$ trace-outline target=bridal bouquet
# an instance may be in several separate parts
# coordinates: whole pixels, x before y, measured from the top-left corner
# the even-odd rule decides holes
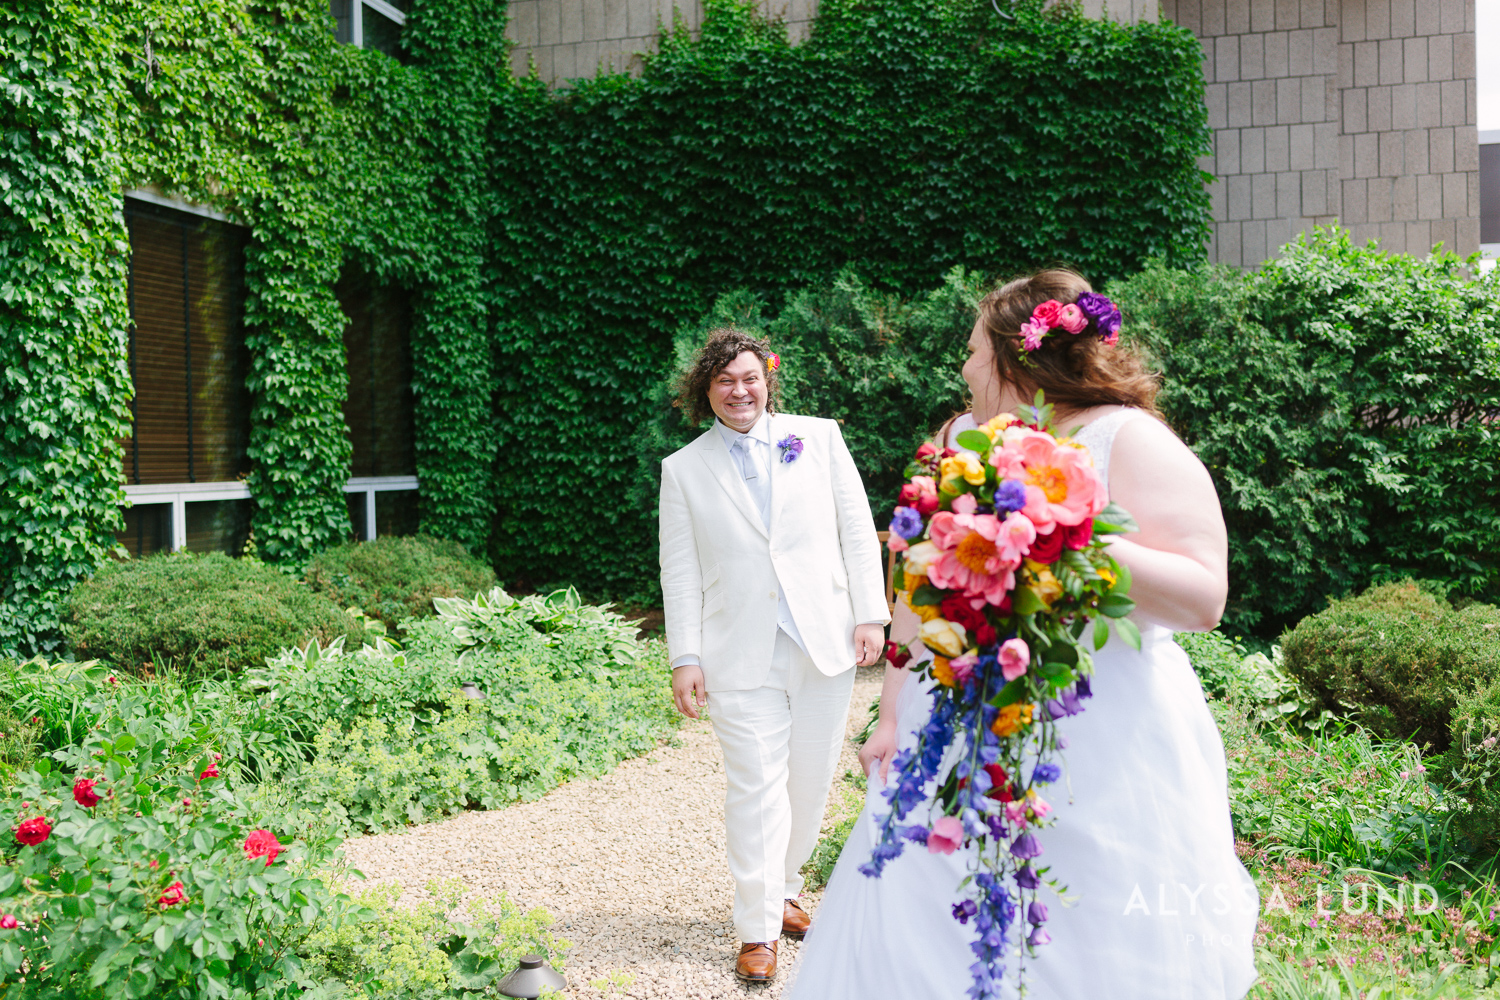
[[[1054,822],[1044,791],[1063,774],[1057,758],[1066,745],[1054,722],[1082,711],[1090,692],[1091,654],[1109,640],[1109,619],[1122,640],[1139,649],[1141,636],[1130,620],[1129,571],[1110,556],[1101,536],[1135,529],[1129,514],[1111,503],[1085,448],[1051,432],[1052,409],[1038,393],[1034,406],[1021,408],[1025,420],[1006,413],[957,437],[962,453],[923,444],[910,468],[890,528],[889,548],[898,553],[895,586],[922,620],[920,639],[935,657],[912,668],[933,680],[934,708],[915,745],[896,754],[886,795],[891,807],[864,874],[875,877],[913,841],[936,853],[974,847],[978,867],[966,880],[953,916],[975,928],[972,998],[999,997],[1007,951],[1018,936],[1028,952],[1049,941],[1046,905],[1036,897],[1047,873],[1037,832]],[[886,656],[899,668],[911,654],[891,643]]]

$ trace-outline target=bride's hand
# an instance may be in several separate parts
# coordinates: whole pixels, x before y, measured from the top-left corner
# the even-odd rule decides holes
[[[873,762],[880,762],[880,779],[883,784],[887,777],[891,760],[897,749],[897,728],[895,720],[882,718],[877,724],[869,739],[859,750],[859,760],[865,774],[869,776]]]

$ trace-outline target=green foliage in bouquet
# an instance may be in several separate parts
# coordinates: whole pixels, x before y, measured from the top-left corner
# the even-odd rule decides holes
[[[108,997],[301,996],[298,949],[318,925],[336,926],[347,906],[313,874],[332,861],[335,842],[317,829],[294,831],[255,811],[220,776],[207,734],[170,718],[116,720],[0,788],[0,815],[9,834],[0,850],[0,972],[11,983],[6,996],[102,998]]]
[[[1225,627],[1269,638],[1322,607],[1325,600],[1381,581],[1411,576],[1445,580],[1461,595],[1492,600],[1500,593],[1500,443],[1494,424],[1500,405],[1500,272],[1472,281],[1462,260],[1444,252],[1420,259],[1353,245],[1346,231],[1331,229],[1300,237],[1253,273],[1208,266],[1184,271],[1160,262],[1109,288],[1125,314],[1126,331],[1152,345],[1166,379],[1158,403],[1172,426],[1210,469],[1224,509],[1230,540],[1230,594]]]
[[[524,912],[503,893],[487,903],[476,899],[463,905],[464,885],[455,879],[434,881],[427,886],[427,897],[412,906],[401,906],[402,887],[390,883],[355,893],[354,900],[364,910],[358,919],[317,927],[302,949],[307,974],[316,981],[329,979],[359,984],[360,996],[375,1000],[439,1000],[493,996],[496,983],[514,969],[522,956],[537,953],[558,968],[570,942],[556,938],[548,929],[553,919],[541,908]]]
[[[195,672],[238,671],[257,666],[286,647],[305,645],[311,638],[327,643],[339,635],[356,644],[364,638],[364,626],[325,598],[275,568],[249,559],[233,559],[221,554],[198,555],[176,553],[108,563],[92,578],[76,587],[69,597],[66,632],[73,653],[105,661],[118,670],[140,672],[168,666]]]
[[[325,595],[340,608],[355,607],[394,630],[403,620],[432,615],[434,598],[466,597],[492,589],[497,584],[492,568],[472,556],[459,542],[418,535],[414,537],[382,536],[372,541],[348,543],[329,549],[313,557],[305,576],[313,591]]]
[[[1376,586],[1357,596],[1331,602],[1328,609],[1305,619],[1283,637],[1281,648],[1286,669],[1320,698],[1325,708],[1349,715],[1385,739],[1410,739],[1434,752],[1444,751],[1453,743],[1452,714],[1455,700],[1500,681],[1500,609],[1476,603],[1460,610],[1410,580]]]

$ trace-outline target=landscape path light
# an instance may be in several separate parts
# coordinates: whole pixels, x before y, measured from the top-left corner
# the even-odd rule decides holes
[[[483,700],[486,696],[478,687],[475,682],[463,682],[461,685],[461,691],[467,698],[478,700]]]
[[[559,991],[567,989],[567,979],[547,964],[542,955],[526,955],[520,961],[519,967],[498,984],[497,989],[502,996],[518,998],[538,998],[544,989]]]

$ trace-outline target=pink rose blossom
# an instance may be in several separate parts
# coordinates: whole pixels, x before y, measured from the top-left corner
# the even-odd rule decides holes
[[[910,546],[910,544],[904,537],[893,531],[889,535],[886,545],[889,550],[893,552],[901,552],[906,551]]]
[[[970,652],[950,660],[949,666],[957,683],[961,685],[973,676],[974,668],[977,664],[977,654]]]
[[[1059,312],[1056,325],[1075,335],[1083,331],[1087,326],[1088,320],[1080,308],[1073,302],[1063,306]]]
[[[1004,679],[1008,682],[1025,675],[1030,665],[1030,652],[1028,644],[1021,638],[1012,638],[1001,644],[998,653],[998,659]]]
[[[15,916],[10,914],[0,915],[0,929],[15,929],[19,926],[19,922]]]
[[[962,822],[956,817],[944,816],[935,821],[926,843],[930,853],[952,854],[962,843],[963,837]]]
[[[1047,300],[1036,307],[1032,314],[1032,321],[1040,323],[1049,329],[1058,326],[1060,313],[1063,307],[1057,300]]]

